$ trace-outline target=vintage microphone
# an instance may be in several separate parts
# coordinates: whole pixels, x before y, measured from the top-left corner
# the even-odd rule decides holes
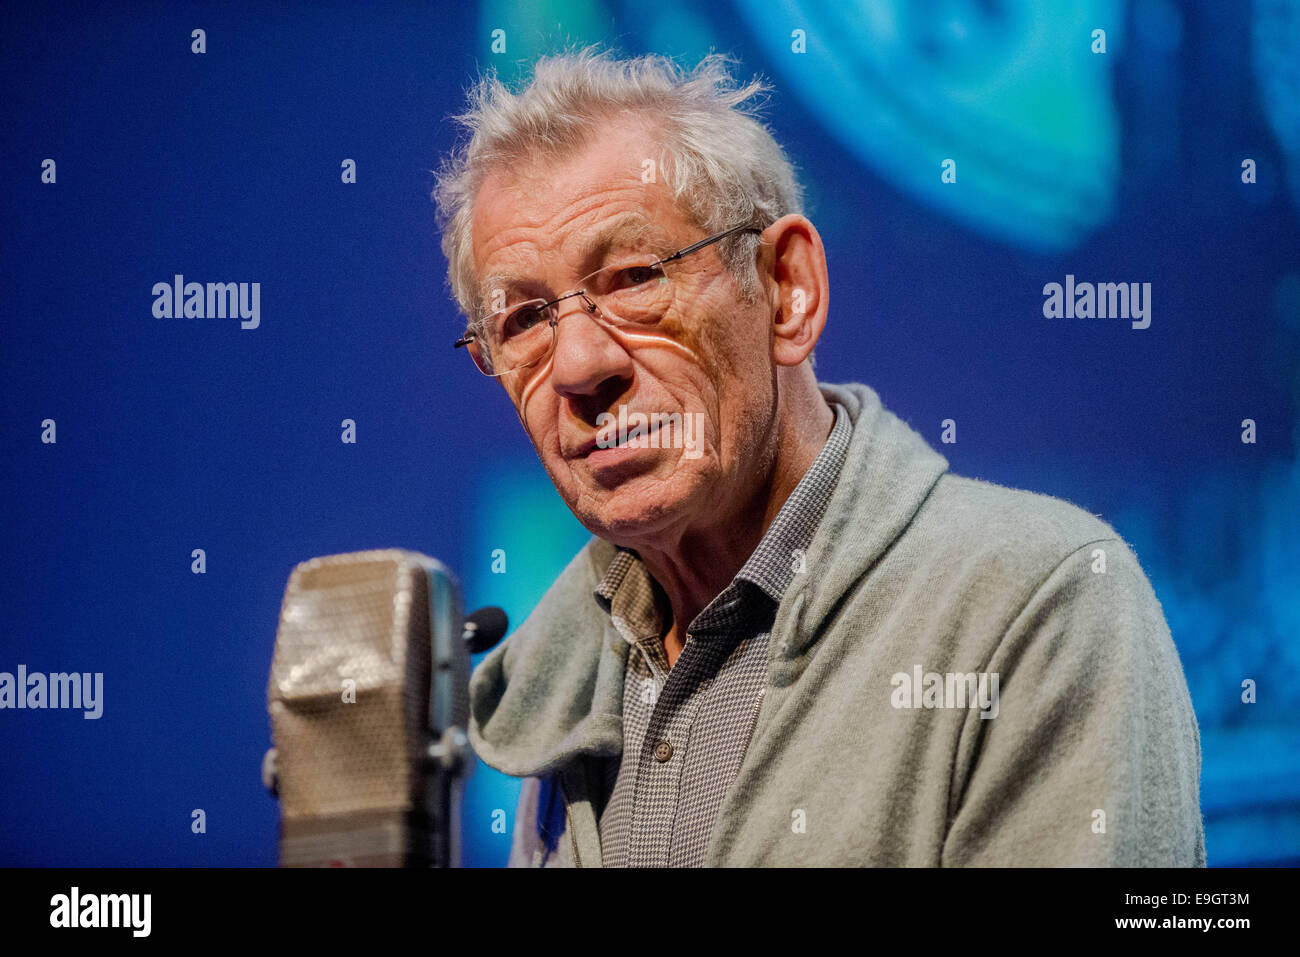
[[[503,611],[487,607],[462,620],[458,582],[441,563],[415,552],[390,549],[321,557],[297,565],[290,576],[283,600],[268,691],[273,746],[263,761],[263,782],[280,801],[280,862],[282,866],[446,867],[459,865],[459,816],[464,775],[473,761],[467,740],[469,655],[490,648],[505,634],[508,624]]]

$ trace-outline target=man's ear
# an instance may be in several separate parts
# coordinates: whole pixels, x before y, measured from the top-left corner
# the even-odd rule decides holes
[[[767,286],[776,311],[773,318],[773,358],[778,365],[796,366],[812,353],[826,323],[829,295],[828,270],[821,238],[813,224],[802,215],[790,214],[779,219],[763,231],[762,240],[771,248],[765,263],[769,271]]]

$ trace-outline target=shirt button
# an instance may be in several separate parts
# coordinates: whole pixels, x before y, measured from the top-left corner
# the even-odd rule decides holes
[[[671,757],[673,753],[673,749],[670,743],[665,740],[661,740],[654,746],[654,757],[659,762],[667,762]]]

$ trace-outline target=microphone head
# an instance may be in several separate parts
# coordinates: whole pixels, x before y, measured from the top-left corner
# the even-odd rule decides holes
[[[281,812],[281,864],[286,865],[422,866],[455,857],[456,847],[434,847],[436,833],[446,833],[454,843],[457,829],[436,820],[427,759],[431,735],[466,725],[468,716],[468,657],[462,641],[459,590],[450,572],[432,558],[393,548],[317,558],[300,564],[292,571],[283,601],[268,692]]]
[[[472,613],[466,618],[464,626],[464,640],[469,654],[478,654],[493,648],[508,631],[508,618],[504,610],[496,606],[485,606]]]

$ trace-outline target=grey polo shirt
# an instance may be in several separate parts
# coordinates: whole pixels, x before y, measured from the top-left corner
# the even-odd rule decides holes
[[[798,571],[834,489],[846,455],[852,427],[845,409],[835,404],[835,422],[827,442],[732,582],[689,625],[681,654],[670,670],[662,642],[663,625],[655,602],[656,584],[634,551],[619,549],[593,595],[631,647],[626,665],[623,700],[623,754],[607,762],[606,788],[610,795],[599,820],[603,866],[700,866],[722,801],[737,774],[759,713],[766,682],[770,628],[784,593]]]

